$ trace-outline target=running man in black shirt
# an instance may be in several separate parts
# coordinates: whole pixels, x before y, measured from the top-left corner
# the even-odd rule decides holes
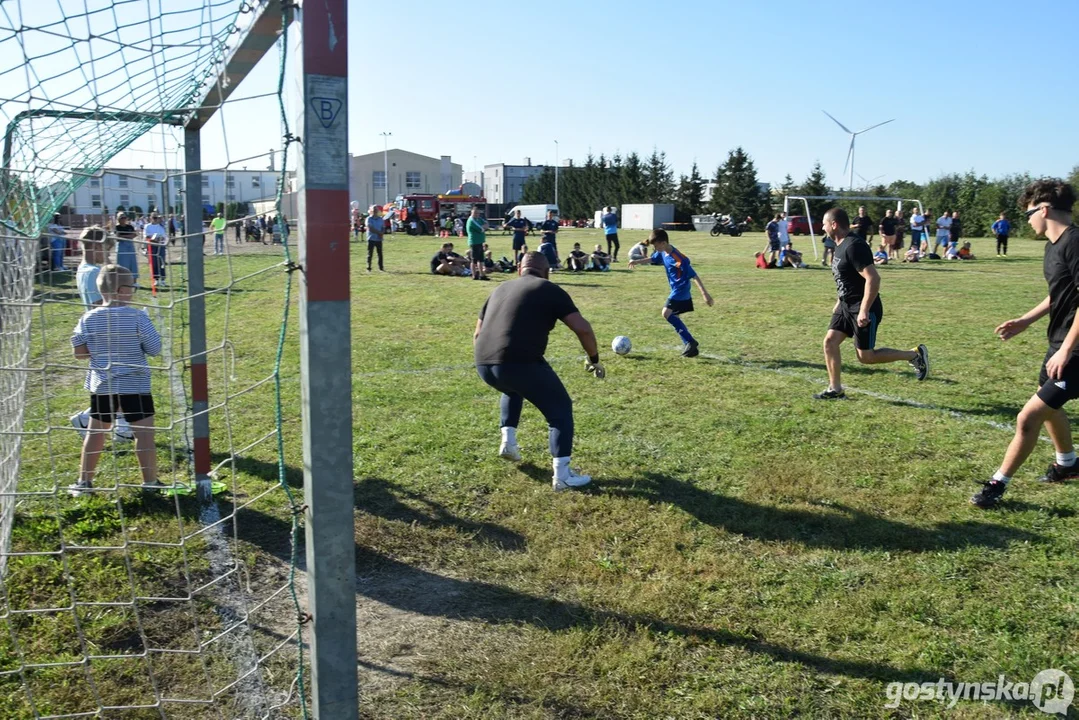
[[[920,345],[914,350],[907,351],[875,347],[877,329],[883,314],[883,306],[878,294],[881,279],[874,266],[872,252],[864,239],[850,230],[850,221],[846,211],[840,208],[833,208],[826,213],[823,220],[823,232],[836,242],[836,246],[832,266],[838,297],[828,331],[824,340],[824,354],[829,377],[829,388],[813,397],[820,400],[842,399],[845,395],[841,381],[841,343],[850,336],[855,338],[858,359],[863,365],[907,361],[914,367],[918,380],[925,380],[929,371],[928,352],[925,345]]]
[[[1079,325],[1074,322],[1079,301],[1079,231],[1072,219],[1072,208],[1076,200],[1075,189],[1058,179],[1042,179],[1028,186],[1020,198],[1020,205],[1026,208],[1027,219],[1035,232],[1048,238],[1044,253],[1043,270],[1050,294],[1020,318],[1005,321],[994,331],[1003,341],[1014,337],[1045,315],[1049,314],[1048,347],[1039,377],[1039,390],[1029,400],[1017,416],[1016,430],[999,469],[969,501],[980,508],[990,508],[997,504],[1003,495],[1011,478],[1033,451],[1044,423],[1056,450],[1056,459],[1039,481],[1059,483],[1079,476],[1069,419],[1062,408],[1065,403],[1079,396],[1079,362],[1074,358],[1079,346]]]
[[[597,341],[591,326],[582,316],[566,291],[548,280],[550,266],[546,258],[536,251],[523,255],[519,270],[520,278],[499,285],[491,294],[480,311],[474,335],[474,356],[478,374],[484,382],[501,392],[501,457],[514,461],[521,460],[516,434],[524,401],[528,400],[543,414],[549,427],[549,447],[553,460],[552,488],[557,491],[589,484],[591,477],[575,473],[570,467],[574,428],[572,402],[560,379],[544,358],[549,334],[559,320],[566,324],[577,336],[588,357],[585,370],[601,380],[606,374],[599,360]]]

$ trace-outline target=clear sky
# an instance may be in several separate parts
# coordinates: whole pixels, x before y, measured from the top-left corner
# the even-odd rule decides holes
[[[755,160],[761,180],[779,184],[788,172],[799,182],[820,159],[830,183],[839,184],[849,138],[820,111],[826,109],[854,131],[895,117],[895,121],[857,139],[856,171],[883,184],[896,179],[923,181],[945,172],[1065,174],[1079,162],[1079,99],[1073,74],[1079,68],[1074,44],[1079,2],[1036,0],[1020,3],[997,0],[904,3],[681,0],[666,2],[615,0],[479,1],[467,4],[414,0],[378,11],[353,4],[350,16],[350,149],[355,155],[383,150],[382,131],[392,132],[389,145],[432,156],[449,154],[467,170],[490,163],[552,163],[556,155],[582,162],[586,154],[665,151],[676,173],[687,172],[694,159],[708,176],[731,148],[741,144]],[[272,107],[227,113],[230,159],[256,154],[277,143]],[[265,91],[276,69],[263,62],[251,78],[249,94]],[[111,164],[156,164],[152,153],[125,152]],[[208,154],[219,156],[225,152],[208,137]]]

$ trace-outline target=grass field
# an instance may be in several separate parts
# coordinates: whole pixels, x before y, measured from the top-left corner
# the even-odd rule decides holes
[[[635,351],[623,359],[602,348],[609,377],[599,382],[583,371],[583,354],[570,331],[558,326],[547,354],[576,402],[575,465],[595,478],[583,491],[552,494],[544,420],[527,406],[519,434],[525,459],[518,466],[498,459],[498,396],[478,379],[471,365],[471,337],[477,311],[495,284],[431,276],[426,269],[439,241],[396,237],[386,242],[387,273],[365,273],[361,246],[353,245],[353,352],[359,637],[364,718],[532,718],[1042,717],[1031,702],[909,701],[890,709],[887,688],[892,682],[1029,682],[1040,670],[1059,667],[1079,679],[1077,486],[1044,486],[1033,481],[1053,455],[1042,442],[997,511],[979,511],[966,500],[999,464],[1015,414],[1033,391],[1044,347],[1044,324],[1005,344],[991,334],[997,322],[1023,313],[1045,296],[1040,243],[1014,240],[1009,259],[994,258],[989,240],[974,240],[975,262],[881,267],[884,314],[878,344],[903,348],[928,344],[933,374],[920,384],[906,365],[860,367],[845,344],[847,402],[820,403],[810,397],[826,385],[821,344],[834,300],[834,282],[825,267],[763,272],[751,266],[763,236],[716,239],[690,233],[672,240],[693,262],[716,302],[686,317],[704,355],[691,361],[678,356],[678,338],[659,313],[668,289],[660,268],[557,276],[606,346],[616,334],[630,335]],[[290,512],[277,491],[273,448],[262,444],[226,466],[230,490],[222,504],[270,493],[239,512],[233,553],[244,568],[279,574],[287,567]],[[272,366],[281,318],[282,276],[271,272],[238,284],[230,299],[228,337],[235,345],[235,370],[219,351],[211,367],[212,397],[255,382]],[[214,447],[240,449],[273,428],[273,394],[264,388],[231,399],[213,414]],[[283,365],[285,452],[290,484],[302,478],[295,324]],[[12,568],[8,592],[55,592],[64,578]],[[145,528],[166,527],[197,507],[130,507]],[[18,535],[37,543],[54,513],[22,510]],[[57,461],[28,447],[23,456],[34,478],[54,474]],[[224,301],[210,300],[210,337],[225,338]],[[559,248],[600,242],[600,231],[565,231]],[[268,265],[265,256],[234,258],[235,277]],[[15,709],[19,679],[9,677],[0,699]],[[225,286],[224,264],[210,264],[208,283]],[[286,607],[256,626],[289,625]],[[509,237],[490,236],[495,255],[509,254]],[[63,498],[64,513],[98,505]],[[622,231],[623,253],[643,232]],[[105,466],[131,475],[130,457]],[[176,672],[176,682],[196,682],[190,669]],[[795,240],[811,261],[808,239]]]

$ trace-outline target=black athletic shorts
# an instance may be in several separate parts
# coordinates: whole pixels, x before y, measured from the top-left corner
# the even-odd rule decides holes
[[[519,234],[515,232],[513,236],[512,243],[512,249],[515,253],[519,250],[526,245],[526,237],[524,233]]]
[[[672,310],[672,314],[679,315],[684,313],[693,312],[694,308],[692,299],[680,300],[668,299],[664,306]]]
[[[483,263],[485,252],[484,254],[483,244],[478,245],[470,245],[470,259],[472,262]]]
[[[155,412],[153,397],[151,394],[92,394],[90,398],[90,409],[89,414],[92,419],[107,423],[113,423],[117,412],[121,413],[130,424],[154,416]]]
[[[1036,395],[1051,408],[1060,409],[1065,403],[1079,396],[1079,361],[1074,354],[1065,367],[1061,378],[1054,380],[1050,380],[1046,368],[1046,363],[1058,349],[1050,347],[1045,356],[1039,375],[1039,389]]]
[[[868,325],[860,328],[857,323],[857,319],[860,308],[860,303],[849,305],[841,301],[838,309],[834,312],[829,326],[829,330],[836,330],[855,339],[856,347],[863,350],[872,350],[875,346],[877,329],[883,316],[883,308],[879,296],[874,302],[868,313],[869,321]]]

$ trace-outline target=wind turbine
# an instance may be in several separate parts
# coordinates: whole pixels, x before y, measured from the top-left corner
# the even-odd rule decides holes
[[[849,166],[849,190],[853,190],[854,168],[854,150],[856,137],[878,127],[894,121],[893,119],[877,124],[856,132],[850,130],[840,122],[833,116],[826,111],[822,110],[825,114],[837,124],[842,130],[850,135],[850,142],[847,159],[843,172],[846,173]]]
[[[870,187],[875,181],[885,177],[885,175],[880,175],[870,179],[865,178],[865,177],[858,173],[854,173],[865,183],[864,190],[868,191]]]

